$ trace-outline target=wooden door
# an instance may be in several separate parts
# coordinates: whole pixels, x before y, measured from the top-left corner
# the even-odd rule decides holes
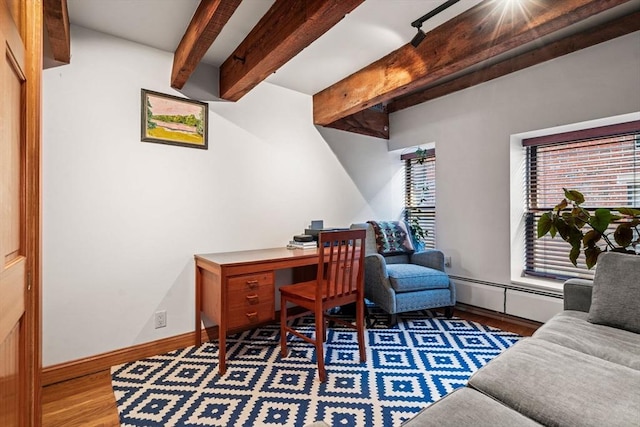
[[[33,273],[39,274],[39,267],[34,263],[39,257],[39,199],[40,83],[29,84],[28,79],[39,80],[41,67],[35,71],[31,67],[39,62],[28,55],[41,56],[41,50],[29,51],[29,41],[33,36],[33,13],[38,11],[37,2],[32,6],[31,2],[0,1],[0,105],[0,426],[18,426],[39,424],[40,331],[39,301],[36,297],[39,293],[33,286]]]

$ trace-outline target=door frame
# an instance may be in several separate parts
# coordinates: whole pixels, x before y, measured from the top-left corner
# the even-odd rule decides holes
[[[42,80],[43,58],[43,34],[44,24],[42,0],[29,0],[28,2],[18,1],[20,11],[15,11],[19,21],[17,23],[25,48],[25,121],[23,125],[25,133],[24,172],[25,187],[23,204],[25,211],[25,245],[27,284],[28,289],[25,298],[26,309],[24,327],[24,340],[25,360],[19,361],[23,364],[24,374],[20,384],[26,408],[21,408],[26,426],[42,426],[41,383],[42,361],[42,308],[41,251],[42,209],[41,205],[42,131]]]

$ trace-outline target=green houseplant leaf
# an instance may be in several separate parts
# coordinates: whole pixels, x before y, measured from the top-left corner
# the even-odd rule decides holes
[[[537,229],[537,233],[538,239],[550,232],[553,225],[553,214],[550,212],[548,212],[543,214],[538,222]],[[551,232],[552,237],[556,236],[555,235],[555,230]]]
[[[554,207],[554,209],[557,213],[558,212],[564,209],[568,206],[568,203],[566,199],[563,199],[559,204]]]
[[[556,230],[557,232],[563,240],[567,240],[569,233],[569,229],[570,227],[564,219],[560,217],[555,217],[553,221],[553,226]]]
[[[600,232],[600,233],[604,233],[608,227],[612,220],[612,214],[608,209],[604,209],[600,208],[595,210],[594,216],[592,216],[589,222],[592,228]]]
[[[582,204],[585,200],[583,194],[576,190],[568,190],[564,188],[563,188],[565,195],[566,199],[576,203],[578,205]]]
[[[584,238],[584,234],[581,230],[574,226],[570,227],[569,228],[569,232],[566,241],[570,243],[573,247],[578,247],[576,248],[580,249],[582,242]]]
[[[585,256],[585,262],[589,269],[596,265],[598,257],[601,253],[608,251],[636,254],[636,249],[640,250],[640,209],[628,207],[620,207],[615,209],[599,208],[591,212],[580,205],[585,201],[583,194],[576,190],[569,190],[563,187],[565,198],[550,211],[542,214],[538,222],[537,233],[539,239],[550,233],[552,238],[559,234],[561,238],[571,245],[569,258],[573,265],[577,267],[577,261],[582,251]],[[612,233],[609,228],[611,224],[619,224]]]
[[[617,244],[621,247],[625,248],[632,244],[633,238],[633,231],[630,225],[626,224],[620,224],[616,229],[614,233],[614,239]]]
[[[596,266],[597,259],[601,252],[602,252],[600,248],[597,246],[592,246],[594,247],[589,247],[584,250],[585,254],[585,258],[586,264],[588,269],[591,269],[595,264]],[[576,265],[575,262],[574,265]]]
[[[571,215],[573,215],[575,223],[577,227],[581,228],[586,224],[590,222],[591,216],[587,210],[581,207],[577,207],[572,210]]]
[[[569,255],[570,260],[574,266],[577,266],[577,260],[580,254],[580,246],[577,246],[573,245]]]
[[[583,238],[583,245],[586,247],[591,247],[595,246],[597,242],[601,239],[602,234],[596,230],[589,230],[591,231],[587,232]]]
[[[621,214],[626,215],[633,217],[637,217],[640,216],[640,209],[639,209],[621,207],[619,208],[614,209]]]

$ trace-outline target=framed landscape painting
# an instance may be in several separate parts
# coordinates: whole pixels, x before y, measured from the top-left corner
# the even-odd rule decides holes
[[[204,149],[208,149],[208,105],[202,102],[142,89],[141,118],[142,141],[152,142]]]

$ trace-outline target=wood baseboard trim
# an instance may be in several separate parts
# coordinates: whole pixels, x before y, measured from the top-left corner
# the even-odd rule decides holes
[[[109,369],[113,366],[146,358],[195,345],[195,332],[187,333],[125,348],[85,358],[46,367],[42,370],[42,387],[91,374],[104,370]],[[202,343],[218,339],[218,326],[208,327],[201,330]],[[288,309],[291,314],[306,311],[298,307],[293,307]],[[279,319],[280,312],[276,310],[275,319]],[[272,322],[264,322],[267,324]]]
[[[195,339],[195,332],[191,332],[121,349],[85,358],[50,366],[43,368],[42,373],[42,387],[91,374],[104,370],[109,369],[113,366],[134,361],[194,345]],[[218,326],[205,328],[201,331],[202,341],[207,342],[218,338]]]
[[[46,367],[42,371],[42,387],[109,369],[113,366],[134,361],[191,346],[195,343],[195,332],[187,333],[133,346],[85,358]],[[541,323],[462,303],[457,303],[455,309],[517,324],[523,326],[537,328]],[[218,326],[202,329],[201,334],[204,343],[218,338]],[[279,312],[276,312],[276,319],[279,319]],[[291,309],[292,314],[299,310]]]
[[[522,326],[534,328],[541,327],[542,323],[527,319],[491,310],[475,306],[462,303],[456,303],[455,309],[458,310],[480,315],[498,320],[503,321]]]

